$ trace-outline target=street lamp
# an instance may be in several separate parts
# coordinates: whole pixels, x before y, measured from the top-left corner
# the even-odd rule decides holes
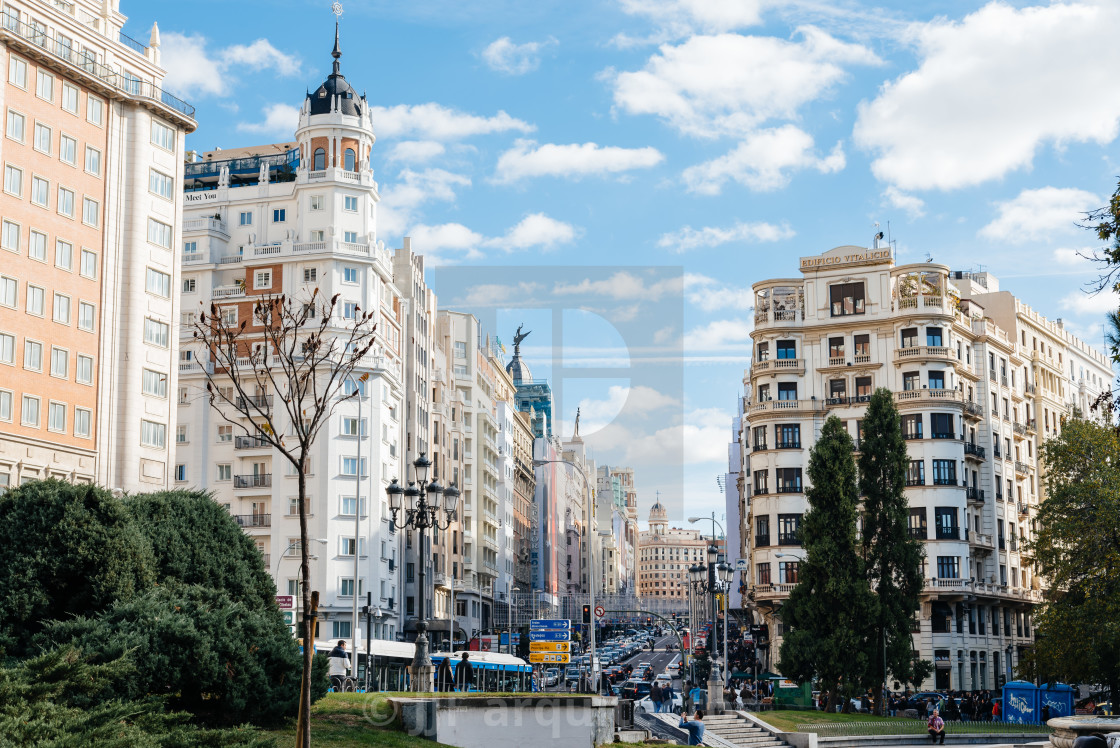
[[[734,568],[731,564],[724,562],[717,565],[717,572],[723,595],[724,608],[723,613],[724,622],[723,651],[723,659],[724,667],[727,671],[724,676],[728,678],[731,674],[728,655],[728,637],[729,601],[730,591],[735,572]]]
[[[419,567],[416,624],[415,652],[412,664],[412,671],[416,692],[430,690],[433,668],[429,653],[424,603],[424,579],[425,557],[424,543],[427,528],[446,530],[450,525],[457,510],[457,504],[460,492],[453,484],[445,488],[434,479],[428,482],[431,463],[424,452],[412,463],[417,482],[409,482],[407,488],[402,488],[395,478],[386,489],[391,516],[391,525],[398,529],[413,528],[419,530]]]
[[[706,555],[707,564],[697,563],[689,568],[689,579],[691,587],[700,595],[707,594],[709,598],[712,628],[708,638],[708,645],[711,667],[708,682],[709,705],[719,705],[723,699],[723,683],[717,660],[716,637],[717,615],[716,594],[729,589],[734,573],[734,568],[725,563],[718,563],[719,551],[714,543],[708,547]],[[724,627],[724,666],[727,667],[727,621],[725,612]]]

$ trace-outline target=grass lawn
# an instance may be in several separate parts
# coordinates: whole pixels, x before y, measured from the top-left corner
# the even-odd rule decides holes
[[[776,710],[756,713],[762,720],[780,730],[788,732],[802,732],[806,726],[829,725],[826,729],[812,730],[823,736],[903,734],[926,734],[926,720],[883,717],[861,714],[830,713],[817,711]],[[1049,734],[1050,730],[1042,725],[1025,725],[997,722],[953,722],[946,725],[949,734],[1003,734],[1028,733]]]

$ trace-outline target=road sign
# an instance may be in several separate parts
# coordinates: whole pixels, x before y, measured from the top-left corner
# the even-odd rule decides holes
[[[605,615],[605,611],[604,607],[600,606],[596,606],[594,610],[595,615],[597,618],[601,618]]]
[[[543,653],[547,652],[554,653],[565,653],[570,652],[570,642],[530,642],[530,653]]]
[[[278,607],[283,610],[288,609],[292,609],[294,606],[294,595],[277,595],[275,596]]]
[[[745,558],[736,559],[735,568],[738,571],[749,571],[750,565],[750,560]]]
[[[570,629],[571,623],[569,619],[534,619],[530,621],[530,630],[544,629],[557,630],[561,629],[565,630]]]
[[[530,664],[568,664],[570,661],[570,656],[566,653],[530,653]]]
[[[557,631],[552,630],[548,631],[529,631],[530,642],[566,642],[571,640],[571,635],[569,631]]]
[[[502,633],[500,636],[500,644],[504,646],[508,646],[510,634],[506,633]],[[520,633],[513,633],[513,644],[516,645],[520,644]]]

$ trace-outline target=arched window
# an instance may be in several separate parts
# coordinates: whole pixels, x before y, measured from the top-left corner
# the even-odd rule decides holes
[[[347,148],[344,153],[344,169],[351,172],[356,171],[356,155],[354,149]]]
[[[314,153],[313,166],[313,170],[318,171],[324,170],[326,168],[325,159],[325,149],[321,148],[317,148]]]

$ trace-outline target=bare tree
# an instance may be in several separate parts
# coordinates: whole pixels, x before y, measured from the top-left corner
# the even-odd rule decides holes
[[[308,456],[321,429],[340,404],[359,395],[359,388],[345,394],[344,386],[357,368],[372,365],[368,358],[375,345],[375,314],[356,309],[352,320],[337,316],[339,295],[323,302],[317,288],[305,302],[282,295],[262,295],[252,300],[252,317],[239,321],[222,313],[236,304],[211,303],[209,313],[200,314],[192,331],[203,362],[208,400],[219,416],[243,436],[272,446],[293,466],[298,482],[300,536],[303,656],[296,744],[301,748],[310,747],[310,689],[314,643],[309,568],[307,486]]]

